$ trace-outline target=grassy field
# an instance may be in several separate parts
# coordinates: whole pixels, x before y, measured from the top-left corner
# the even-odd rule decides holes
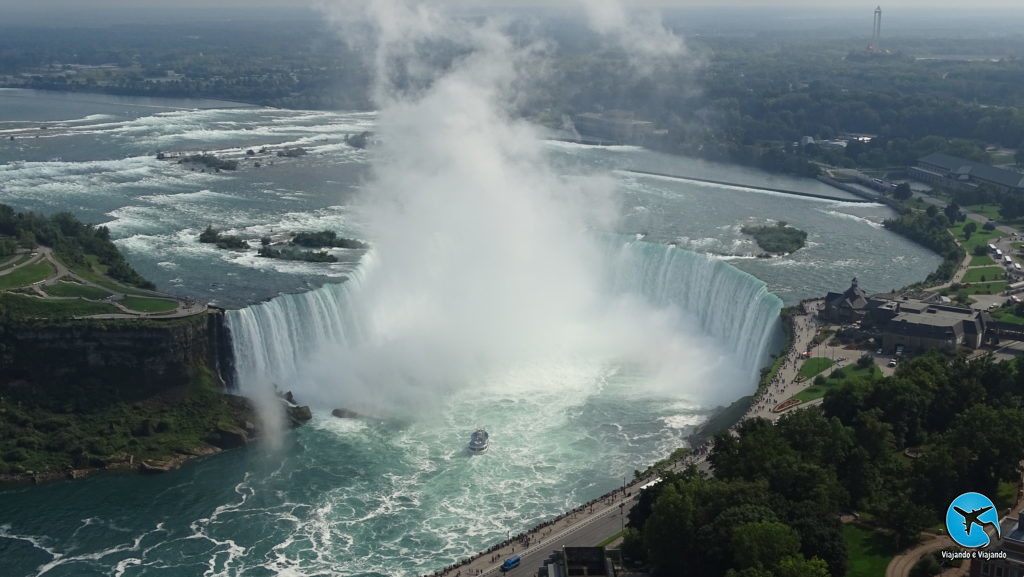
[[[891,559],[895,554],[892,545],[893,541],[891,536],[850,524],[845,524],[842,530],[848,553],[849,566],[845,577],[878,577],[883,575]]]
[[[0,266],[0,270],[5,270],[21,264],[32,258],[31,253],[25,253],[23,254],[14,256],[11,260],[6,261],[4,265]]]
[[[999,210],[999,205],[995,204],[980,204],[962,207],[967,211],[979,214],[991,220],[1000,220],[1001,216]]]
[[[797,374],[805,379],[811,378],[830,367],[833,363],[832,359],[821,357],[813,357],[806,360],[800,368]]]
[[[151,313],[161,313],[174,311],[177,307],[177,302],[173,300],[157,298],[149,298],[134,296],[127,296],[119,302],[127,308],[135,311]]]
[[[114,281],[105,275],[108,267],[98,262],[98,259],[93,255],[85,255],[90,265],[89,267],[79,266],[67,266],[81,277],[100,286],[106,288],[112,292],[121,293],[128,295],[149,296],[145,291]]]
[[[6,290],[28,286],[36,282],[44,280],[57,273],[47,261],[41,261],[13,270],[7,274],[0,277],[0,290]]]
[[[990,267],[974,268],[967,270],[962,280],[963,283],[973,283],[1000,280],[1005,278],[1005,272],[1002,267],[995,266]]]
[[[61,297],[78,297],[95,300],[100,300],[110,296],[112,293],[104,289],[78,283],[61,281],[49,286],[44,287],[43,291],[52,296]]]
[[[987,247],[995,238],[1005,236],[1005,234],[997,230],[987,231],[982,228],[982,223],[970,220],[966,220],[958,223],[948,229],[953,233],[955,237],[964,247],[968,254],[973,253],[974,248],[980,245]],[[970,237],[969,239],[965,239],[963,228],[968,222],[975,222],[978,228]]]
[[[991,316],[998,321],[1024,325],[1024,317],[1016,316],[1010,309],[998,308],[990,311]]]
[[[123,312],[112,305],[81,300],[56,300],[39,298],[8,293],[0,294],[0,304],[6,313],[14,317],[41,318],[59,318]]]
[[[854,364],[837,370],[842,372],[841,377],[834,373],[826,378],[824,384],[820,385],[812,385],[793,396],[804,403],[821,398],[831,389],[853,380],[881,376],[881,370],[874,364],[867,368],[860,368]]]
[[[971,258],[969,266],[981,266],[996,265],[995,261],[990,256],[986,255],[976,255]]]
[[[961,286],[961,290],[966,294],[998,294],[1003,291],[1007,290],[1007,281],[997,281],[993,283],[975,283],[970,286]]]

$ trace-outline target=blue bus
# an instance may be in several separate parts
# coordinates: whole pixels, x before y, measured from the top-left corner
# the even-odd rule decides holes
[[[506,559],[502,564],[501,569],[502,572],[506,572],[520,565],[521,559],[520,555]]]

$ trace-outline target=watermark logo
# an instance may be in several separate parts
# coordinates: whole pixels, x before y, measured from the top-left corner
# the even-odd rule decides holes
[[[986,527],[993,527],[996,537],[1000,537],[1000,528],[998,514],[992,501],[982,494],[974,492],[969,492],[961,495],[952,501],[946,513],[946,526],[949,536],[959,545],[966,548],[982,548],[988,546],[990,542],[990,536],[985,532]]]

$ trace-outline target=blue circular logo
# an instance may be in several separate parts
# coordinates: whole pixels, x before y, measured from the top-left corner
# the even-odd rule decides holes
[[[959,545],[966,548],[981,548],[987,546],[990,542],[990,537],[986,532],[986,528],[993,529],[996,537],[1000,536],[999,516],[992,501],[985,496],[975,492],[969,492],[961,495],[951,502],[946,514],[946,526],[949,536]]]

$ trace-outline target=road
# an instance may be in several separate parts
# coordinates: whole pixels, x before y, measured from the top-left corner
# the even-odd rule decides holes
[[[525,540],[513,539],[513,543],[506,543],[496,550],[479,554],[463,563],[431,575],[442,575],[446,577],[465,577],[475,575],[501,575],[500,566],[505,559],[518,555],[522,557],[521,565],[505,574],[510,575],[534,575],[553,551],[568,546],[594,546],[619,532],[627,521],[629,512],[635,504],[639,488],[646,481],[635,481],[626,487],[627,496],[623,500],[623,491],[618,489],[598,499],[591,505],[582,507],[578,512],[565,514],[552,522],[527,532],[524,537],[529,538],[529,545],[524,546]]]

